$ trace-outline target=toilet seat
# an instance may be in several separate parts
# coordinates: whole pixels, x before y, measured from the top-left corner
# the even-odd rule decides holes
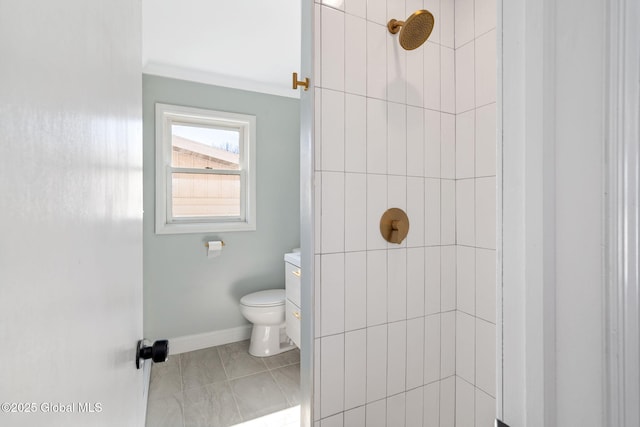
[[[272,307],[284,305],[285,301],[285,289],[272,289],[268,290],[260,291],[249,294],[241,298],[240,304],[250,307]]]

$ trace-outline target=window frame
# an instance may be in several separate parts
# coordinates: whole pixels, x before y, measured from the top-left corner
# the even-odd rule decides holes
[[[256,117],[252,115],[159,103],[155,103],[155,111],[156,164],[155,177],[156,184],[155,193],[155,228],[156,234],[172,234],[240,231],[256,231],[256,179],[255,175],[256,131]],[[172,214],[173,197],[172,192],[172,173],[212,174],[217,175],[240,175],[240,215],[236,217],[202,217],[174,218]],[[173,124],[195,125],[238,130],[240,134],[239,170],[183,168],[172,167],[172,128]]]

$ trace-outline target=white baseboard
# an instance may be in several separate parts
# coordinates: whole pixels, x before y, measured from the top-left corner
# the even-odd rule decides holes
[[[192,351],[245,340],[250,338],[252,325],[247,325],[239,327],[205,333],[173,338],[169,338],[170,348],[169,346],[170,355],[178,354]]]

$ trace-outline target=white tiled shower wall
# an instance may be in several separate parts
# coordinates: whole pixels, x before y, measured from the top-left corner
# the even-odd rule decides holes
[[[494,344],[495,307],[490,313],[495,291],[484,294],[495,264],[495,243],[488,244],[496,227],[484,228],[494,210],[495,142],[488,141],[495,126],[486,94],[491,89],[475,82],[475,76],[487,71],[475,57],[489,25],[495,40],[495,4],[485,0],[470,0],[471,9],[453,0],[329,0],[315,4],[316,36],[315,81],[316,111],[316,245],[315,418],[317,427],[389,426],[435,426],[492,425],[495,390],[483,388],[490,372],[475,362],[484,363],[489,355],[481,352]],[[428,42],[414,51],[404,51],[385,27],[389,18],[403,20],[416,10],[426,8],[435,15],[436,25]],[[379,218],[391,206],[406,210],[411,224],[409,235],[402,245],[387,244],[379,233]],[[456,345],[472,350],[472,374],[457,372],[457,363],[469,363],[468,357],[456,357]],[[471,69],[456,73],[456,59],[471,49]],[[455,25],[468,25],[472,27],[459,35],[454,31]],[[465,135],[463,150],[456,150],[456,138]],[[464,88],[464,96],[456,95],[456,83]],[[457,10],[463,10],[472,17],[458,18]],[[468,37],[467,43],[456,42],[456,37]],[[473,13],[493,7],[490,13]],[[495,118],[495,93],[491,101]],[[481,114],[489,121],[484,127]]]

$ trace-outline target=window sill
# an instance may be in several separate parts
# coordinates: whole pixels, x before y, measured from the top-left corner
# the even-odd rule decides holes
[[[256,231],[256,224],[252,222],[229,222],[227,223],[174,223],[156,224],[155,232],[157,235],[172,234],[206,233],[228,232],[249,231]]]

